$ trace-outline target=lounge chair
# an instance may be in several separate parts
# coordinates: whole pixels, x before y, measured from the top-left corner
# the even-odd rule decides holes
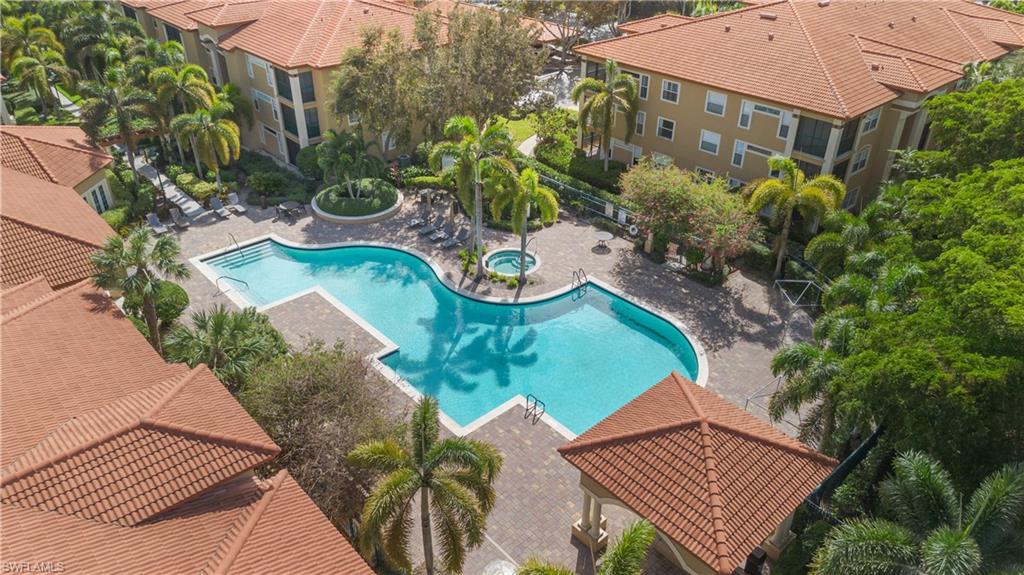
[[[166,233],[170,230],[166,226],[161,223],[155,213],[146,213],[146,218],[147,222],[153,233],[157,235],[161,235]]]
[[[441,216],[432,223],[427,225],[418,231],[419,235],[426,236],[432,234],[440,229],[444,226],[446,222],[446,218],[443,216]]]
[[[217,215],[222,218],[229,218],[230,213],[225,207],[219,198],[213,195],[210,200],[211,207]]]
[[[469,230],[462,227],[454,237],[445,240],[442,244],[442,249],[448,249],[462,244],[469,238],[470,234]]]
[[[413,228],[420,227],[428,223],[430,216],[429,214],[422,214],[409,221],[406,227]]]
[[[232,192],[228,196],[228,203],[226,207],[237,214],[242,214],[246,213],[247,209],[239,200],[237,193]]]
[[[175,226],[179,229],[183,230],[189,228],[190,224],[188,220],[183,214],[179,208],[175,207],[170,209],[171,218]]]
[[[450,237],[448,232],[443,229],[439,229],[429,236],[429,239],[433,242],[439,242],[447,239]]]

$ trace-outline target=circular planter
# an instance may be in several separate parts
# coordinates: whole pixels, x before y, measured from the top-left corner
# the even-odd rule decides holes
[[[398,213],[401,209],[404,198],[402,192],[398,189],[397,194],[396,203],[392,206],[380,212],[359,216],[341,216],[328,213],[321,209],[317,204],[317,196],[314,196],[310,204],[315,217],[330,222],[340,224],[362,224],[378,222],[388,219]]]
[[[518,277],[519,273],[508,274],[493,269],[490,265],[490,259],[498,254],[509,253],[514,253],[518,257],[520,250],[517,248],[502,248],[484,254],[484,266],[487,271],[499,274],[504,277]],[[528,257],[534,258],[534,265],[525,271],[527,276],[531,275],[539,269],[541,265],[541,258],[535,254],[527,253]]]

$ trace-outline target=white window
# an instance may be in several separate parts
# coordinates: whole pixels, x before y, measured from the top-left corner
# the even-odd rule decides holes
[[[876,129],[880,118],[881,108],[876,109],[871,111],[862,118],[861,129],[862,134],[870,133]]]
[[[867,165],[870,154],[870,145],[858,151],[854,157],[851,168],[850,175],[855,174],[863,170]]]
[[[734,145],[731,163],[733,166],[742,168],[746,151],[746,143],[740,140],[735,140]]]
[[[781,110],[768,106],[761,104],[754,104],[754,111],[771,116],[778,117],[782,115]]]
[[[636,121],[635,134],[643,137],[645,127],[646,113],[643,111],[638,111],[636,115]]]
[[[659,137],[670,141],[674,139],[675,122],[671,120],[662,117],[658,117],[658,126],[657,133]]]
[[[793,114],[790,112],[784,112],[780,119],[778,133],[778,137],[783,140],[787,140],[793,120]]]
[[[348,125],[353,126],[359,124],[360,117],[358,112],[350,112],[347,116]]]
[[[638,95],[640,99],[647,100],[649,91],[650,79],[648,75],[638,73],[624,70],[625,73],[633,77],[637,82]]]
[[[678,103],[679,99],[680,86],[678,82],[663,80],[662,83],[662,91],[661,98],[662,100],[674,103]]]
[[[274,87],[275,83],[274,75],[272,66],[269,62],[265,62],[265,68],[267,83],[270,87]]]
[[[98,213],[102,213],[110,209],[110,205],[105,184],[101,182],[87,192],[87,194],[83,197],[93,208]]]
[[[741,111],[738,126],[744,129],[749,129],[751,120],[753,105],[751,102],[743,101],[741,107]]]
[[[698,176],[703,180],[708,183],[713,182],[716,173],[712,170],[697,166],[695,170]]]
[[[705,110],[707,113],[718,116],[724,116],[727,102],[727,96],[724,94],[708,90],[706,95]]]
[[[390,137],[390,132],[386,131],[381,135],[382,143],[381,143],[383,151],[390,151],[395,150],[397,146],[395,139]]]
[[[699,149],[713,155],[718,155],[721,139],[721,135],[717,133],[701,129]]]

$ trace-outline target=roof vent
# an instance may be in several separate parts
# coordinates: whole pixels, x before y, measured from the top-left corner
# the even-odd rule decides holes
[[[818,6],[821,7],[825,7],[829,5],[830,4],[830,0],[819,0],[818,2]]]
[[[914,22],[917,22],[917,16],[915,15],[910,19]]]
[[[730,25],[726,25],[725,28],[725,32],[730,32],[731,28],[731,26]]]
[[[888,23],[888,27],[891,29],[894,29],[895,27],[895,22],[891,21]]]
[[[363,12],[364,15],[369,14],[370,10],[368,7],[364,7]]]
[[[871,70],[874,71],[878,71],[881,69],[881,65],[878,63],[872,63],[871,66]]]
[[[770,32],[768,35],[768,40],[771,41],[774,39],[774,34]]]
[[[777,19],[777,14],[770,12],[762,12],[758,15],[761,19],[773,21]]]

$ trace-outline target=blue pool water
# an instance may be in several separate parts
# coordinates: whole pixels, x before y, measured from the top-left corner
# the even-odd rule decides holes
[[[673,369],[694,380],[697,376],[697,359],[693,348],[683,334],[667,321],[594,285],[530,305],[485,303],[461,296],[444,286],[427,263],[407,252],[379,247],[348,247],[325,249],[300,249],[266,241],[204,261],[218,273],[248,282],[248,289],[238,291],[251,305],[262,306],[318,285],[365,319],[399,346],[399,350],[381,359],[420,392],[438,397],[442,411],[461,425],[467,425],[518,394],[533,394],[546,403],[548,413],[574,433],[581,433],[665,377]]]
[[[504,275],[518,276],[520,271],[520,250],[502,250],[486,256],[486,262],[487,268]],[[527,271],[532,270],[536,264],[536,258],[527,252],[525,262]]]

